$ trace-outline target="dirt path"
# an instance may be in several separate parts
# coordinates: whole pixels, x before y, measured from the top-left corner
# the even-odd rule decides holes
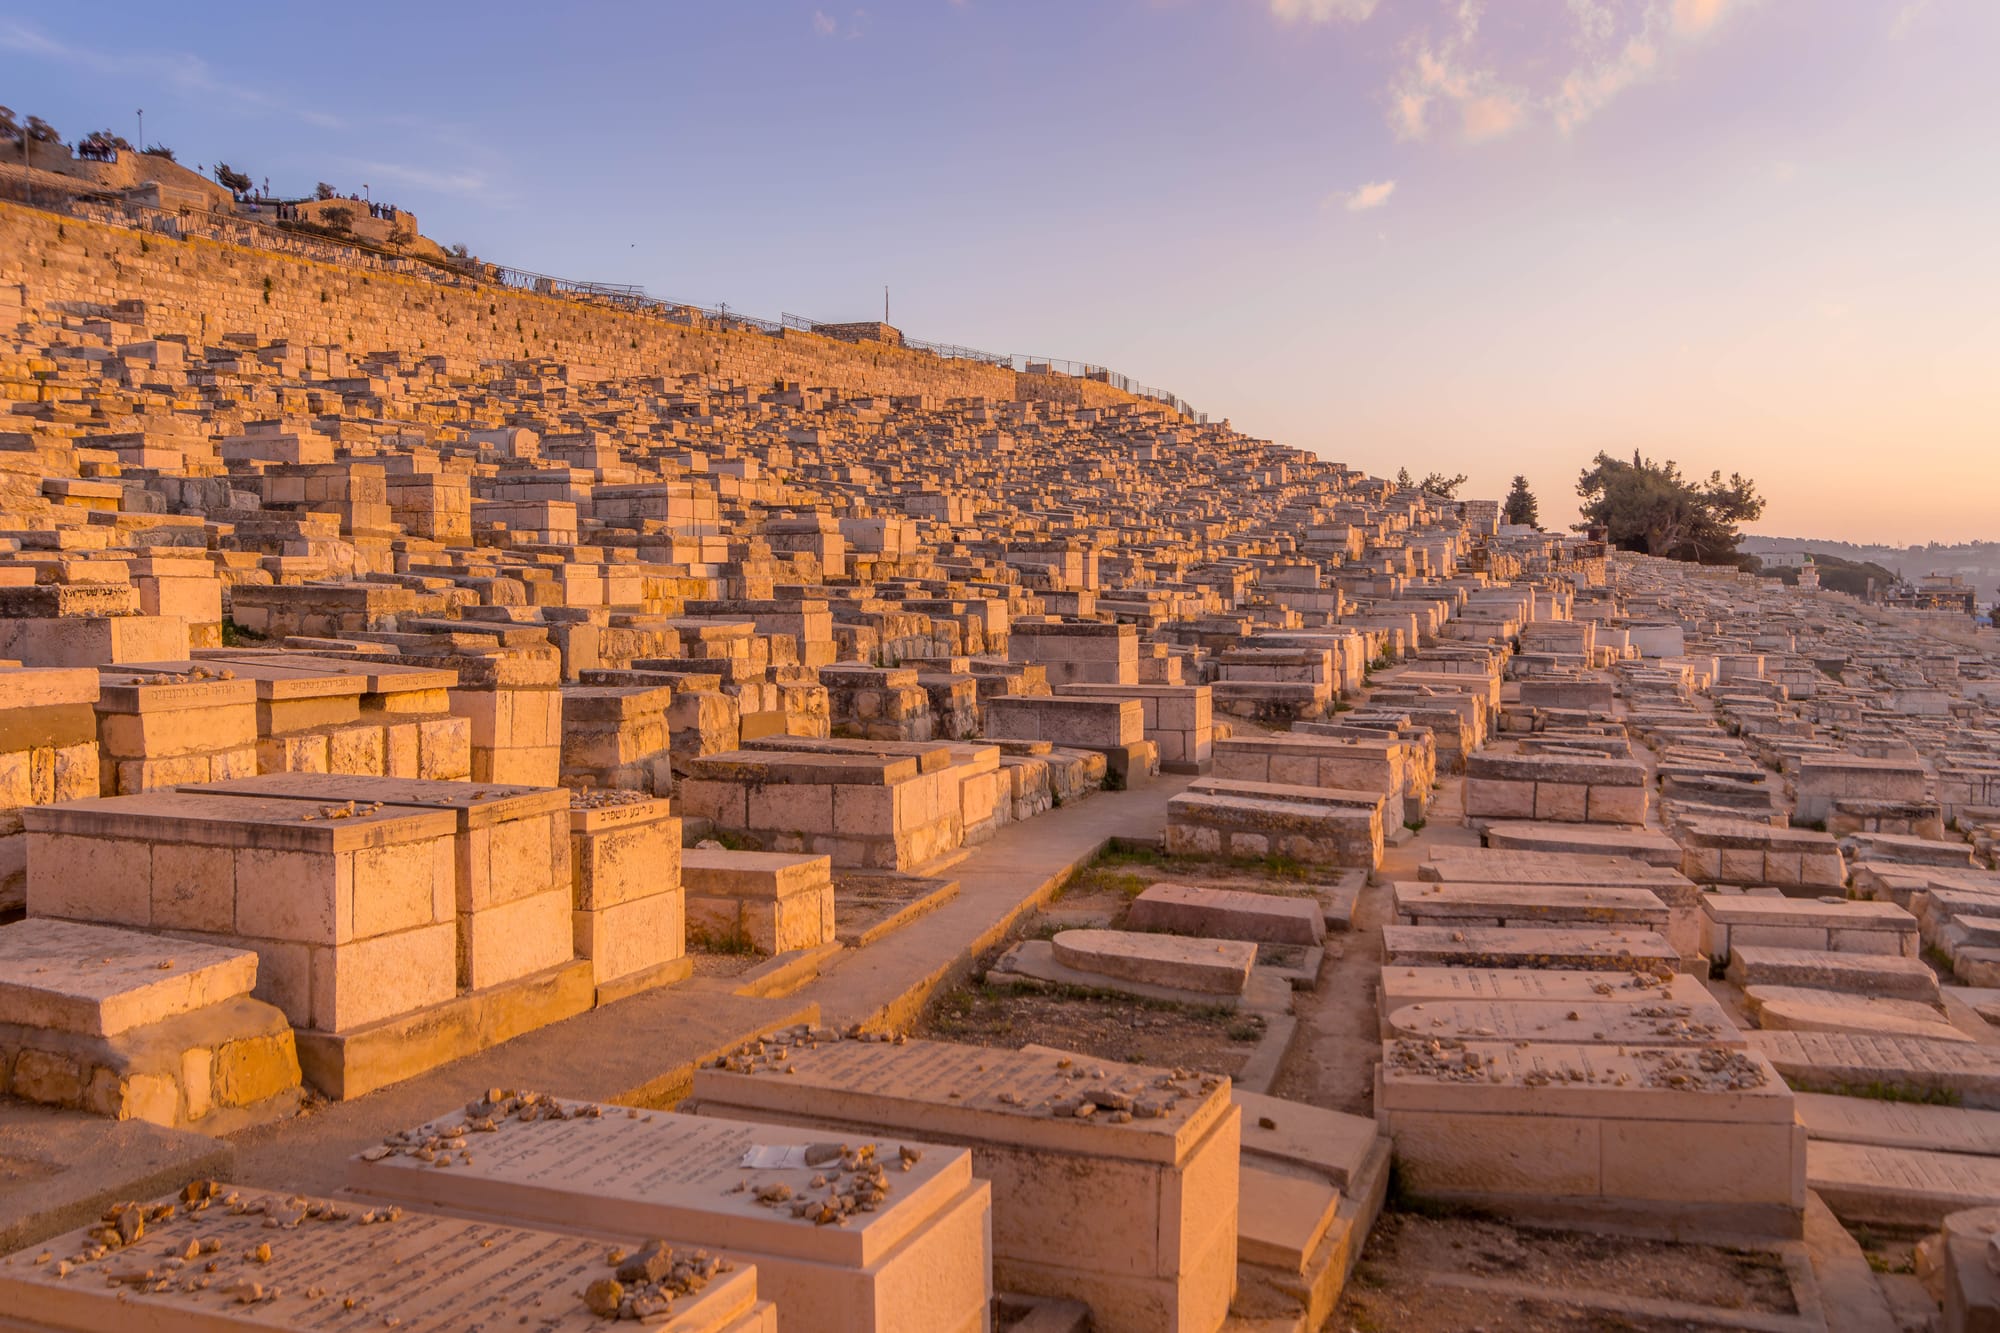
[[[1392,923],[1392,882],[1413,878],[1434,849],[1447,846],[1477,846],[1477,836],[1463,825],[1462,778],[1442,779],[1430,805],[1426,826],[1402,845],[1388,848],[1381,867],[1357,898],[1350,931],[1329,937],[1329,955],[1337,944],[1341,956],[1328,959],[1317,991],[1294,998],[1299,1031],[1285,1066],[1273,1088],[1274,1095],[1352,1114],[1372,1115],[1373,1071],[1382,1050],[1375,1004],[1382,963],[1381,927]]]

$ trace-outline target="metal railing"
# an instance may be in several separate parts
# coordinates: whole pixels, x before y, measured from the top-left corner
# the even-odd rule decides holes
[[[181,238],[194,236],[406,274],[448,286],[498,285],[506,289],[614,307],[698,327],[779,335],[786,331],[816,333],[823,322],[783,311],[776,321],[719,306],[711,308],[652,297],[639,285],[576,280],[465,258],[419,258],[360,240],[220,211],[159,208],[48,182],[46,173],[0,163],[0,197],[49,212]],[[900,346],[947,360],[964,360],[1023,373],[1059,375],[1096,382],[1169,407],[1189,419],[1205,424],[1208,418],[1171,392],[1147,386],[1104,366],[1061,358],[996,353],[959,345],[905,337]]]

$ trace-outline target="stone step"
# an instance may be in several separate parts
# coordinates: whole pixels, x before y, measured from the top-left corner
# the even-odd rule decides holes
[[[0,1022],[31,1028],[107,1037],[251,993],[256,983],[258,958],[254,952],[118,928],[47,918],[29,918],[0,928]]]

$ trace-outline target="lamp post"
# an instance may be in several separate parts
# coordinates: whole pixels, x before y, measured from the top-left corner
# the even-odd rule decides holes
[[[145,139],[143,131],[143,107],[136,110],[138,121],[138,140],[134,150],[143,153],[145,146]]]

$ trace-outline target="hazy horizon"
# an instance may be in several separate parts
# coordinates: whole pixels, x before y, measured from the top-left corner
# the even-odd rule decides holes
[[[644,285],[655,295],[761,313],[873,319],[889,286],[892,321],[915,337],[1106,363],[1249,431],[1381,474],[1469,473],[1466,495],[1499,498],[1516,472],[1528,475],[1552,529],[1574,520],[1575,477],[1599,449],[1752,475],[1769,504],[1754,532],[1876,545],[2000,539],[1988,495],[2000,472],[2000,190],[1992,166],[2000,106],[1985,66],[2000,37],[2000,6],[1976,0],[1160,0],[1097,4],[970,0],[836,5],[822,2],[720,7],[351,4],[340,10],[248,9],[212,26],[156,6],[0,12],[7,103],[75,138],[98,127],[171,145],[189,167],[224,160],[288,194],[324,180],[411,208],[429,236],[526,269]]]

